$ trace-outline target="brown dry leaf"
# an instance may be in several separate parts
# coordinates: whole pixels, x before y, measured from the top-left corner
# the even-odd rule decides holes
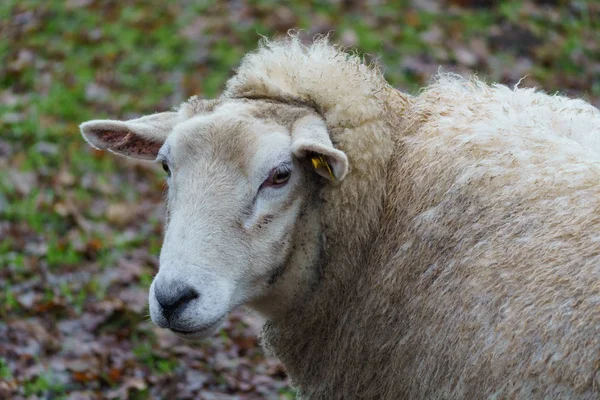
[[[114,203],[109,205],[106,211],[106,217],[108,221],[117,225],[124,226],[131,222],[136,216],[135,208],[127,203]]]
[[[124,371],[122,369],[113,367],[113,368],[110,369],[108,373],[109,378],[113,381],[119,381],[122,379]]]
[[[56,182],[61,185],[66,186],[71,186],[76,182],[76,178],[66,167],[62,167],[64,168],[61,168],[56,176]]]
[[[85,383],[92,381],[97,380],[98,376],[93,373],[89,371],[76,371],[71,374],[73,378],[76,382]]]
[[[135,377],[127,377],[120,386],[118,390],[115,390],[108,393],[107,397],[114,399],[125,399],[129,398],[129,394],[132,389],[139,391],[141,391],[147,388],[147,384],[143,379]]]

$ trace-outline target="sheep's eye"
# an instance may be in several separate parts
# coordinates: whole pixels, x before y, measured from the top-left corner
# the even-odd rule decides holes
[[[281,170],[283,171],[278,171],[273,175],[272,180],[272,184],[275,185],[280,185],[288,181],[290,177],[291,173],[291,171],[287,170]]]
[[[265,181],[262,186],[263,187],[267,186],[268,187],[278,187],[282,186],[287,183],[291,175],[291,169],[289,165],[285,165],[279,167],[272,170],[269,176]]]
[[[170,178],[171,174],[168,164],[165,160],[162,160],[162,168],[165,171]]]

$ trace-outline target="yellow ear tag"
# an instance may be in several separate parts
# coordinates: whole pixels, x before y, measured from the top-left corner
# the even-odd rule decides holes
[[[328,163],[323,155],[316,155],[311,158],[311,163],[312,161],[313,168],[317,169],[322,168],[326,169],[328,172],[332,181],[336,181],[333,173]]]

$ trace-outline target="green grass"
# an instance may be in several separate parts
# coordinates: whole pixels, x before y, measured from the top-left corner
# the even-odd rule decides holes
[[[180,364],[176,359],[169,359],[155,355],[154,353],[152,343],[148,341],[140,341],[140,343],[134,347],[133,352],[138,361],[152,369],[155,373],[162,374],[172,374]]]
[[[4,358],[0,358],[0,380],[2,380],[9,381],[13,379],[13,375],[11,370],[7,362]]]
[[[51,371],[47,371],[31,380],[24,383],[23,390],[25,396],[32,396],[36,395],[54,399],[61,399],[66,397],[65,393],[67,389],[63,384],[57,382]]]

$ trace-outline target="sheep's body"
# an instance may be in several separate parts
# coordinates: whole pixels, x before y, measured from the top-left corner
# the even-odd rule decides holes
[[[321,40],[307,48],[296,39],[264,44],[257,52],[247,56],[222,97],[215,101],[191,100],[174,112],[165,112],[128,121],[96,120],[81,124],[82,134],[93,146],[136,158],[159,159],[169,174],[169,211],[159,270],[149,290],[151,320],[185,338],[205,337],[214,331],[232,308],[245,303],[268,317],[263,336],[267,348],[284,362],[302,397],[315,399],[350,398],[404,399],[555,398],[600,398],[600,127],[600,112],[585,102],[523,89],[509,89],[445,75],[415,98],[392,89],[377,71]]]
[[[237,74],[229,83],[224,97],[246,97],[307,104],[317,109],[325,118],[334,144],[348,155],[352,171],[340,186],[328,186],[322,190],[325,251],[322,282],[296,308],[268,322],[263,333],[267,348],[284,362],[301,395],[307,398],[560,398],[600,398],[600,111],[582,101],[547,95],[528,89],[510,89],[445,76],[414,98],[392,90],[378,73],[320,40],[307,49],[294,40],[266,45],[245,59]]]

